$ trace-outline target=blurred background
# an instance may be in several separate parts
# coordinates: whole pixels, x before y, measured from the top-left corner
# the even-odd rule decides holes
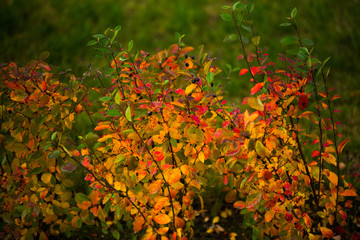
[[[81,76],[93,61],[94,49],[86,45],[94,33],[103,33],[108,27],[123,26],[119,36],[120,41],[125,44],[130,40],[134,40],[134,49],[138,50],[142,49],[152,53],[159,49],[166,48],[176,41],[175,33],[185,34],[184,42],[195,47],[204,45],[205,51],[216,57],[215,63],[223,68],[227,62],[234,66],[239,66],[240,62],[236,58],[241,52],[240,43],[224,43],[223,40],[227,34],[235,32],[235,27],[229,22],[223,22],[218,15],[226,11],[220,8],[225,4],[231,4],[236,1],[210,0],[139,0],[135,1],[121,0],[45,0],[0,0],[0,63],[14,61],[20,66],[37,57],[44,51],[49,51],[51,55],[47,60],[57,71],[71,68],[76,76]],[[334,87],[337,94],[342,95],[342,99],[336,101],[335,109],[342,109],[335,117],[342,123],[341,130],[345,138],[351,138],[342,159],[350,171],[354,172],[359,161],[360,149],[360,75],[358,71],[360,64],[360,32],[358,28],[360,21],[360,0],[339,1],[335,0],[308,0],[278,1],[262,0],[257,2],[252,16],[256,34],[261,35],[260,47],[267,47],[272,60],[276,60],[277,54],[286,51],[279,41],[283,36],[295,33],[290,29],[279,27],[280,23],[285,22],[294,6],[298,11],[297,20],[302,36],[312,40],[315,48],[312,54],[321,60],[331,56],[329,64],[331,70],[329,86]],[[236,74],[225,84],[231,100],[238,102],[250,93],[250,83]]]

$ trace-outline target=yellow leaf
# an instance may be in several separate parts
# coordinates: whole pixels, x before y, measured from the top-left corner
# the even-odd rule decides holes
[[[163,235],[167,233],[169,229],[169,227],[164,227],[157,229],[157,233],[161,235]]]
[[[61,208],[66,209],[70,207],[70,204],[67,202],[61,202],[60,205]]]
[[[170,222],[171,220],[171,219],[168,215],[164,214],[160,214],[154,217],[154,221],[158,223],[159,224],[166,224]]]
[[[200,152],[198,156],[199,160],[203,163],[204,163],[205,159],[204,153],[202,152]]]
[[[195,84],[191,84],[187,86],[185,90],[186,95],[190,94],[194,89],[197,89],[195,88],[199,85]]]
[[[327,175],[327,177],[332,184],[336,186],[338,185],[338,178],[336,174],[331,171],[330,171],[327,169],[326,168],[323,172],[326,177]]]
[[[125,185],[122,183],[118,181],[115,181],[114,186],[114,188],[118,191],[125,191],[126,189]]]
[[[45,184],[49,184],[51,180],[52,174],[50,173],[44,173],[43,175],[42,173],[41,180],[41,181],[45,183]]]
[[[105,177],[107,182],[111,185],[113,184],[113,177],[111,173],[107,173]]]
[[[98,142],[103,142],[110,138],[113,138],[113,134],[109,134],[105,135],[98,139]]]
[[[212,223],[215,224],[219,222],[220,221],[220,217],[219,216],[215,216],[213,219]]]

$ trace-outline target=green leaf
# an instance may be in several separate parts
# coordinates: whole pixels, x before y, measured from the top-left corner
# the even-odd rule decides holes
[[[249,6],[250,11],[249,9],[250,13],[255,9],[255,2],[251,2],[249,5]]]
[[[51,140],[54,141],[56,137],[57,133],[57,131],[53,133],[51,137]]]
[[[139,184],[135,187],[134,192],[134,194],[137,194],[141,192],[142,188],[141,184]]]
[[[114,31],[120,31],[121,29],[121,25],[119,25],[115,27]]]
[[[112,233],[113,237],[117,240],[121,239],[120,238],[120,234],[119,231],[115,229]]]
[[[305,88],[305,94],[307,94],[312,91],[315,87],[315,85],[313,84],[309,84],[311,85],[307,85]]]
[[[302,38],[302,43],[305,45],[311,45],[309,46],[313,45],[313,42],[310,40],[306,38],[304,38],[303,40]]]
[[[121,97],[120,92],[120,90],[118,90],[115,95],[114,99],[116,104],[120,104]]]
[[[296,43],[298,41],[296,37],[292,36],[284,36],[286,37],[282,38],[280,42],[282,43],[280,44],[288,45]]]
[[[252,43],[256,46],[258,46],[260,42],[260,36],[255,36],[251,38]]]
[[[221,7],[221,8],[227,10],[225,9],[230,9],[232,7],[228,5],[224,5],[222,6]]]
[[[281,23],[280,26],[283,27],[291,26],[293,24],[291,23]]]
[[[43,170],[43,168],[41,167],[37,167],[35,168],[31,171],[30,175],[36,175],[42,172]]]
[[[87,46],[91,46],[97,44],[97,41],[95,40],[90,40],[87,44]]]
[[[116,37],[118,33],[118,31],[115,31],[110,41],[111,45],[112,44]]]
[[[210,71],[207,75],[206,79],[209,84],[211,84],[213,81],[213,73],[211,72]]]
[[[225,37],[224,42],[233,42],[237,40],[239,40],[239,36],[236,34],[230,34]]]
[[[133,40],[130,40],[128,44],[128,51],[130,52],[133,47]]]
[[[299,51],[299,48],[294,48],[296,49],[292,49],[286,50],[286,53],[292,55],[297,55]]]
[[[320,73],[321,73],[322,69],[329,60],[331,58],[329,57],[325,59],[322,63],[322,64],[318,70],[317,69],[316,78],[317,78]]]
[[[249,41],[249,39],[243,36],[242,35],[241,39],[244,44],[247,44]]]
[[[111,109],[107,111],[106,114],[113,117],[120,116],[121,114],[119,110],[115,109]]]
[[[113,98],[110,96],[104,96],[106,97],[101,97],[99,100],[103,102],[105,102],[110,100]]]
[[[115,164],[119,164],[117,163],[121,164],[126,162],[126,159],[124,155],[122,154],[120,154],[115,158],[114,163]]]
[[[252,32],[252,30],[250,26],[248,25],[242,24],[241,27],[245,30],[249,32]]]
[[[119,133],[125,134],[130,133],[135,131],[132,129],[127,129],[122,131]]]
[[[232,8],[233,10],[234,12],[235,10],[236,9],[245,10],[246,8],[246,4],[244,4],[239,1],[235,3]]]
[[[93,37],[99,39],[105,38],[105,35],[103,34],[94,34]]]
[[[300,47],[299,51],[298,52],[297,57],[302,60],[306,60],[309,55],[308,49],[304,47]]]
[[[62,153],[61,150],[56,150],[54,151],[48,155],[48,158],[52,159],[56,158]]]
[[[254,227],[252,233],[252,240],[258,240],[260,235],[260,232],[258,228],[256,227]]]
[[[221,16],[220,17],[225,21],[231,21],[232,19],[232,18],[231,14],[227,13],[223,13],[219,15]]]
[[[110,53],[110,50],[107,48],[103,48],[105,47],[101,48],[94,48],[97,50],[101,52],[102,53],[106,54]]]
[[[132,122],[131,114],[131,110],[130,106],[128,106],[125,113],[125,116],[128,121]]]
[[[297,14],[297,8],[295,7],[291,12],[291,18],[295,18]]]
[[[75,199],[77,203],[80,203],[84,201],[88,201],[88,199],[87,195],[86,195],[83,193],[76,193],[75,195]]]

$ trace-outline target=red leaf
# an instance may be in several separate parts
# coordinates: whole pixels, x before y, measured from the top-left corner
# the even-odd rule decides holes
[[[245,75],[248,71],[248,69],[244,68],[242,69],[241,69],[239,74],[240,76]]]
[[[178,94],[183,96],[186,95],[185,91],[182,89],[177,89],[175,92]]]
[[[259,72],[259,71],[258,67],[254,66],[249,68],[251,69],[250,70],[253,76],[257,73]]]
[[[315,157],[319,156],[320,152],[318,150],[315,150],[314,152],[313,150],[312,157]]]
[[[253,95],[259,91],[265,84],[266,83],[263,82],[255,84],[255,86],[251,89],[250,93],[252,94],[250,95]]]
[[[234,203],[233,206],[234,208],[241,209],[245,208],[246,203],[242,201],[238,201]]]

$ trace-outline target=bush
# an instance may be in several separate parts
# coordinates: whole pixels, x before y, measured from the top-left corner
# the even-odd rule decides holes
[[[227,105],[217,80],[221,71],[207,54],[185,45],[180,34],[177,43],[152,55],[142,51],[132,53],[133,41],[123,46],[116,40],[120,26],[95,35],[88,45],[97,45],[97,50],[109,63],[103,70],[91,69],[80,80],[68,73],[52,73],[49,65],[44,62],[47,54],[21,68],[12,63],[2,67],[1,80],[1,144],[4,152],[1,170],[2,238],[47,239],[49,235],[70,236],[84,224],[101,228],[104,234],[111,233],[116,240],[129,231],[141,235],[143,239],[188,239],[194,236],[194,220],[204,212],[204,196],[219,186],[225,192],[224,201],[231,204],[243,217],[241,232],[249,228],[253,239],[288,238],[310,239],[331,238],[336,234],[349,239],[356,213],[350,212],[358,197],[354,187],[340,173],[340,155],[348,140],[343,140],[337,129],[331,102],[340,96],[332,94],[327,85],[326,60],[319,62],[303,44],[311,44],[310,40],[290,36],[283,38],[281,42],[289,46],[298,43],[299,47],[289,51],[291,56],[280,55],[278,63],[270,61],[264,51],[259,48],[260,36],[252,35],[251,40],[255,53],[245,52],[246,39],[239,30],[241,26],[253,33],[253,25],[242,18],[252,12],[254,5],[237,2],[232,6],[222,6],[231,13],[221,13],[221,19],[234,22],[239,33],[226,36],[225,41],[240,41],[244,51],[242,57],[248,68],[239,69],[241,78],[247,78],[255,83],[250,92],[251,96],[244,99],[245,111]],[[297,28],[294,8],[288,22],[281,25]],[[237,233],[229,233],[226,237],[235,238]],[[82,136],[78,134],[83,127],[86,132]],[[227,71],[239,71],[229,66]],[[90,127],[83,123],[85,116]]]

